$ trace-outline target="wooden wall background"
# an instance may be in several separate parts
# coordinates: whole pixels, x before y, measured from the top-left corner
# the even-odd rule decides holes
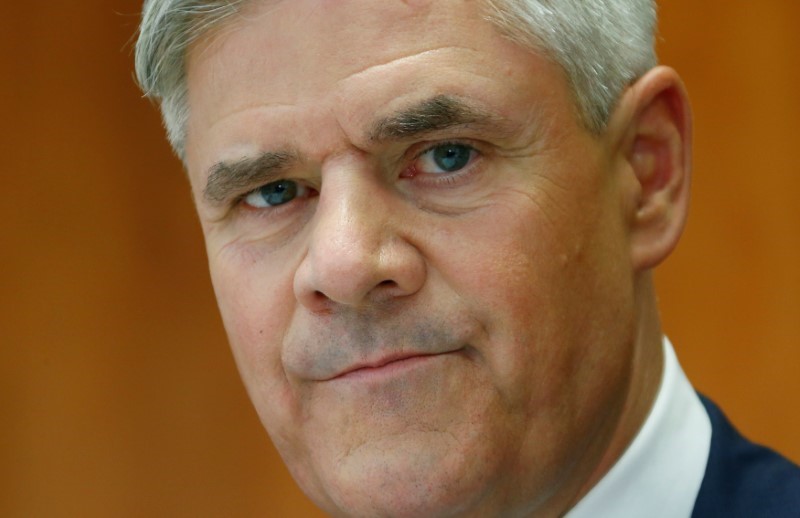
[[[315,516],[314,511],[290,481],[250,407],[228,351],[205,268],[203,246],[185,181],[163,138],[157,113],[139,94],[132,79],[131,37],[137,25],[139,0],[38,0],[5,4],[0,31],[2,188],[0,211],[0,516]],[[696,111],[696,165],[692,216],[683,243],[657,276],[667,330],[696,386],[716,399],[745,433],[800,460],[800,167],[796,154],[800,145],[800,31],[800,3],[789,1],[663,0],[660,56],[684,74]]]

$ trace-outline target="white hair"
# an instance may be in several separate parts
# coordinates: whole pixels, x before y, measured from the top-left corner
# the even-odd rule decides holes
[[[595,133],[602,132],[617,101],[625,88],[657,63],[655,52],[656,0],[483,0],[487,9],[487,17],[505,35],[520,45],[543,54],[562,67],[570,84],[582,122],[587,129]],[[177,155],[184,160],[184,140],[189,113],[185,67],[186,52],[191,43],[238,12],[242,4],[254,0],[145,0],[139,35],[136,45],[136,72],[139,83],[145,95],[159,101],[168,138]]]

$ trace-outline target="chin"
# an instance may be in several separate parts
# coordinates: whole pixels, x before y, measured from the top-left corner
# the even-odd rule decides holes
[[[388,516],[404,518],[458,516],[469,514],[482,506],[483,500],[492,493],[493,478],[500,470],[495,458],[488,453],[472,450],[468,456],[463,450],[463,444],[455,444],[457,439],[449,433],[431,432],[414,432],[373,444],[362,445],[317,472],[325,473],[325,478],[295,476],[299,484],[314,502],[332,516],[360,516],[367,517]],[[320,483],[307,486],[303,483],[313,479]]]

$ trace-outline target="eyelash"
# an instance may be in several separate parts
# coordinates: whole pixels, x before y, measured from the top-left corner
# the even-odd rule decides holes
[[[287,203],[269,207],[255,207],[248,204],[245,200],[252,193],[265,186],[261,185],[236,197],[232,202],[232,207],[234,210],[243,211],[247,214],[267,220],[284,216],[287,213],[300,209],[312,199],[319,195],[317,189],[310,187],[306,187],[311,191],[308,196],[296,198]]]
[[[423,149],[415,153],[412,151],[412,158],[408,167],[406,167],[399,177],[403,178],[414,179],[419,182],[428,185],[447,187],[457,185],[477,172],[484,155],[478,145],[471,141],[455,140],[447,140],[430,143],[423,143]],[[413,171],[414,165],[423,155],[437,148],[449,145],[468,147],[474,154],[467,166],[460,170],[450,173],[442,173],[436,174]],[[407,173],[411,170],[411,174]]]

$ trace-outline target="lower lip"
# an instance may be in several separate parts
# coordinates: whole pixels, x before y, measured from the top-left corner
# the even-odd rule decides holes
[[[414,356],[390,362],[378,367],[366,367],[351,371],[335,379],[353,381],[378,381],[401,375],[411,370],[434,363],[450,353],[443,354]]]

